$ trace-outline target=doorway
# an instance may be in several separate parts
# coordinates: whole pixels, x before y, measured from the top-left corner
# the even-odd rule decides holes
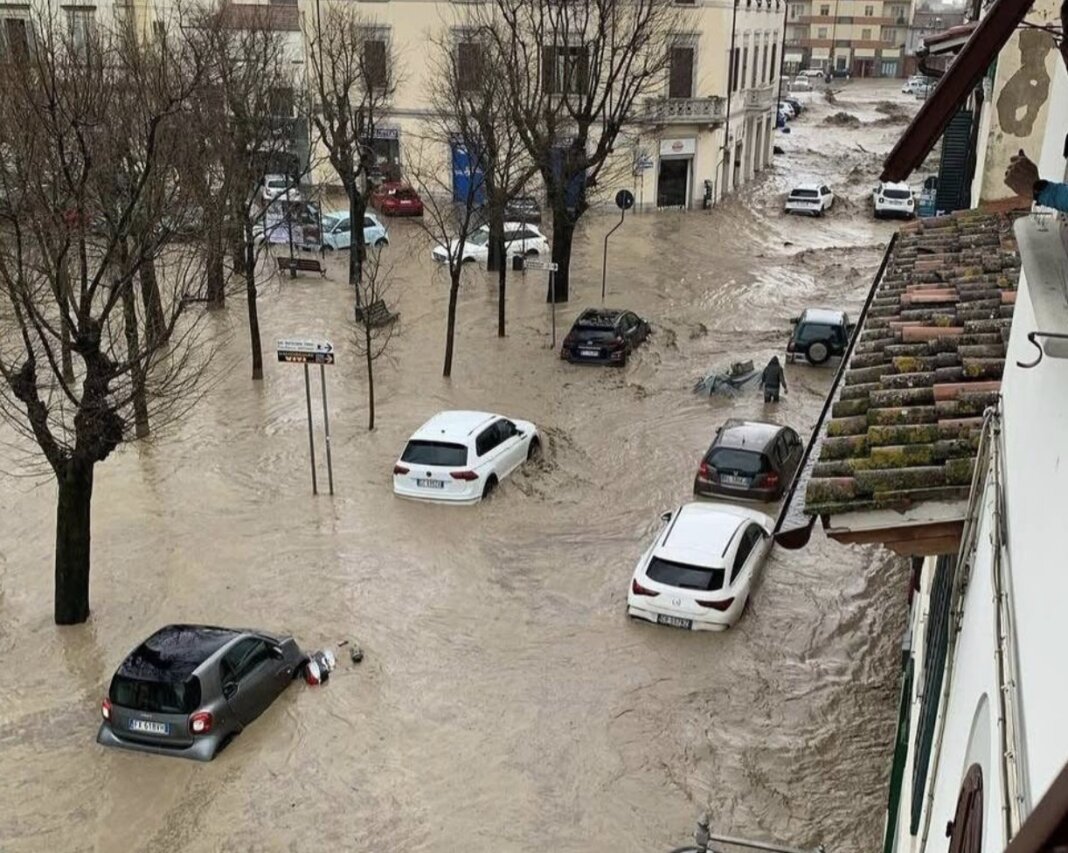
[[[657,191],[657,208],[687,208],[689,182],[692,158],[678,158],[672,159],[660,158]]]

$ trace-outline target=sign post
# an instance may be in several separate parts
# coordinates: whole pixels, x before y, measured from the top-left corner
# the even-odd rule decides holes
[[[615,202],[621,211],[621,216],[620,221],[605,235],[604,244],[602,266],[602,288],[601,295],[602,307],[604,303],[606,292],[606,273],[608,238],[623,224],[626,211],[632,207],[634,203],[634,196],[632,192],[625,189],[618,191],[615,197]]]
[[[313,423],[311,402],[309,364],[318,364],[320,368],[329,489],[330,495],[334,493],[325,372],[325,366],[335,364],[335,357],[332,344],[326,341],[292,340],[282,339],[277,342],[277,356],[279,362],[303,364],[304,372],[309,435],[309,443],[313,494],[318,494],[315,458]]]
[[[526,261],[525,268],[532,269],[547,270],[549,273],[549,285],[551,309],[551,347],[555,350],[556,340],[556,326],[555,307],[556,303],[555,282],[555,274],[558,270],[558,264],[554,262],[548,262],[537,259],[531,259]]]

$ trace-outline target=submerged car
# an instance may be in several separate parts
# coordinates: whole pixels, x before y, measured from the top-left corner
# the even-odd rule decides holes
[[[531,257],[551,252],[548,240],[534,224],[516,222],[505,222],[504,227],[505,251],[507,256],[524,256]],[[489,254],[490,229],[488,225],[484,225],[468,236],[459,252],[459,257],[462,263],[487,263]],[[432,259],[439,263],[447,263],[451,253],[455,258],[459,240],[453,239],[448,246],[440,244],[432,250]]]
[[[756,510],[721,504],[689,503],[661,516],[665,526],[639,561],[634,571],[627,600],[627,611],[630,616],[663,625],[689,630],[724,630],[736,624],[748,602],[754,578],[770,549],[774,521]]]
[[[406,216],[422,216],[424,212],[424,203],[415,189],[408,185],[400,182],[384,182],[375,189],[371,197],[371,204],[384,215],[401,217]]]
[[[779,500],[794,478],[803,454],[803,445],[797,433],[790,427],[761,422],[730,419],[717,429],[716,436],[701,462],[692,488],[696,496],[718,497],[769,502]]]
[[[424,424],[411,436],[393,469],[393,490],[397,496],[416,500],[455,504],[474,504],[491,495],[499,483],[526,461],[535,459],[541,454],[541,440],[534,423],[485,412],[471,411],[446,411],[436,415]]]
[[[307,659],[293,637],[265,632],[182,624],[163,627],[134,649],[117,669],[101,706],[102,721],[96,741],[103,745],[209,761],[274,701],[298,674]]]
[[[908,184],[902,182],[896,183],[889,182],[882,183],[873,190],[873,210],[875,218],[897,217],[912,218],[916,212],[916,203],[914,195]]]
[[[797,185],[790,193],[785,203],[784,209],[786,213],[804,213],[815,216],[822,216],[825,211],[832,208],[835,200],[833,192],[826,185],[811,183]]]
[[[350,223],[350,216],[347,211],[339,210],[324,214],[322,218],[322,244],[325,249],[334,250],[350,249],[352,242],[352,231]],[[379,248],[389,245],[388,231],[379,219],[371,213],[364,213],[364,245]]]
[[[815,365],[823,364],[832,356],[844,355],[854,328],[845,312],[838,310],[813,308],[805,310],[799,317],[792,319],[793,329],[787,345],[787,362],[805,361]]]
[[[649,324],[631,311],[599,308],[588,308],[579,316],[564,339],[561,348],[561,358],[573,363],[579,362],[609,364],[625,366],[630,353],[648,337],[650,330]]]

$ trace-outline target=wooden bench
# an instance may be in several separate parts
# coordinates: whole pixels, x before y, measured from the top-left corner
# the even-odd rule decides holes
[[[393,322],[398,318],[399,314],[389,311],[383,300],[377,300],[370,305],[366,310],[360,306],[355,307],[355,318],[357,322],[362,324],[366,322],[370,327],[375,328],[386,325]]]
[[[276,258],[279,272],[293,270],[297,272],[319,272],[324,278],[326,274],[325,268],[320,260],[313,258],[291,257],[285,256]]]

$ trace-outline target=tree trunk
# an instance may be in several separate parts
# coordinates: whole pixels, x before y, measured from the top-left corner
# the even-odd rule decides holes
[[[462,272],[462,262],[457,259],[455,269],[451,271],[451,282],[447,318],[447,333],[443,377],[449,378],[451,375],[454,347],[455,325],[458,293]]]
[[[145,313],[146,347],[152,349],[159,345],[166,329],[166,322],[153,259],[147,259],[138,270],[140,281]]]
[[[506,333],[506,316],[505,312],[506,298],[506,279],[507,273],[506,264],[502,264],[498,271],[498,337],[504,337]]]
[[[71,339],[70,330],[65,319],[61,318],[60,322],[61,328],[61,363],[62,379],[71,384],[74,380],[74,375],[71,346]],[[61,261],[57,271],[57,283],[65,304],[69,307],[70,289],[69,274],[66,255]]]
[[[248,310],[252,361],[252,378],[255,382],[263,379],[263,360],[257,306],[257,292],[255,266],[255,254],[256,250],[251,223],[246,223],[245,256]]]
[[[350,227],[351,240],[349,258],[349,283],[355,290],[356,306],[360,307],[360,294],[357,285],[362,279],[362,270],[366,255],[366,248],[364,238],[363,220],[366,209],[366,200],[353,184],[346,189],[349,197]]]
[[[375,398],[373,365],[374,357],[372,351],[371,329],[369,324],[364,322],[364,337],[365,353],[368,381],[368,413],[369,417],[368,430],[372,432],[375,427]]]
[[[93,464],[71,460],[67,462],[58,476],[58,489],[55,563],[54,620],[57,625],[83,624],[89,617],[89,588],[91,521],[91,502],[93,482]]]
[[[507,264],[504,245],[503,211],[495,204],[491,209],[489,221],[490,231],[490,239],[488,248],[487,271],[498,271],[505,268]]]
[[[122,299],[124,318],[124,327],[127,351],[127,358],[131,366],[130,370],[135,424],[135,434],[137,438],[146,438],[150,432],[145,383],[145,367],[139,357],[140,349],[135,295],[132,280],[123,285]]]
[[[207,305],[210,310],[225,307],[225,282],[223,237],[221,233],[216,232],[209,235],[206,248],[206,273]],[[244,266],[242,257],[242,267]]]
[[[245,247],[241,234],[238,230],[227,227],[226,231],[230,247],[230,251],[232,258],[233,269],[236,274],[245,274],[247,267],[244,253]]]
[[[558,265],[558,269],[553,278],[555,283],[556,303],[567,302],[569,298],[569,269],[575,226],[574,222],[566,210],[554,211],[553,224],[552,261]],[[552,292],[547,290],[547,296],[546,301],[551,303],[553,299]]]

